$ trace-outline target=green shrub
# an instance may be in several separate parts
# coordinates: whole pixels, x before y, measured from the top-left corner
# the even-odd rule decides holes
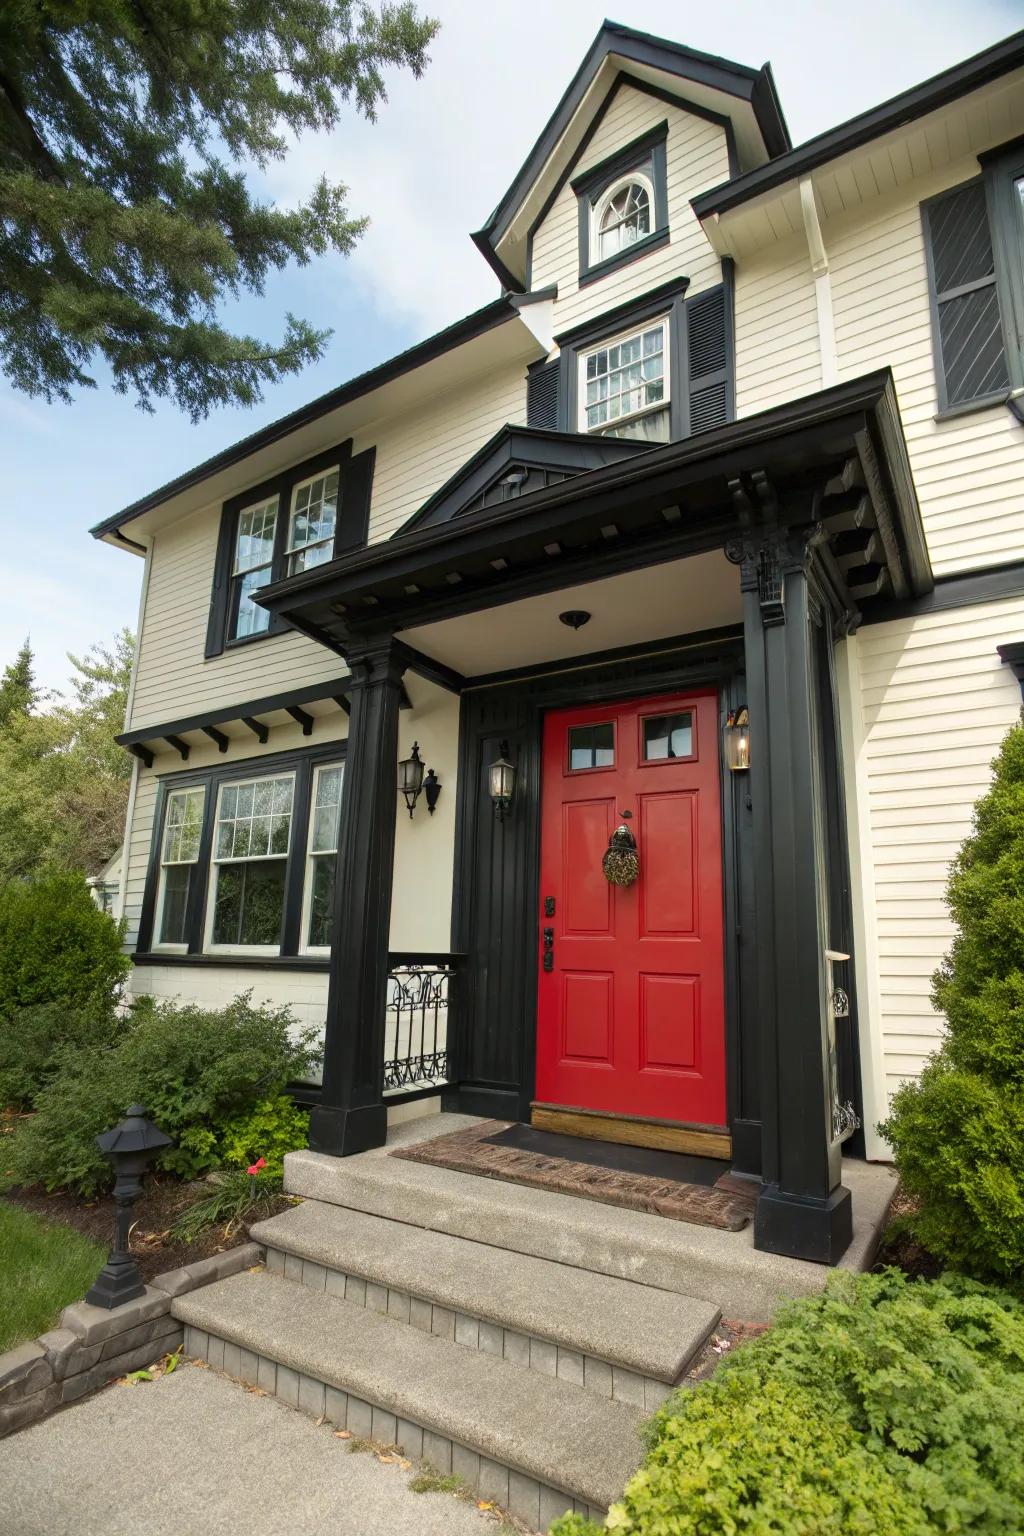
[[[276,1101],[289,1081],[307,1076],[317,1057],[312,1029],[295,1035],[288,1009],[255,1008],[246,993],[220,1011],[147,1002],[137,1005],[122,1036],[109,1048],[91,1046],[67,1052],[56,1075],[37,1095],[37,1112],[19,1125],[9,1145],[4,1172],[19,1184],[42,1183],[47,1189],[66,1188],[88,1196],[111,1184],[111,1170],[95,1146],[95,1136],[115,1123],[134,1101],[143,1104],[151,1117],[177,1143],[158,1160],[157,1166],[186,1178],[195,1178],[225,1161],[221,1142],[228,1127],[237,1145],[242,1120],[263,1104],[262,1116],[267,1117],[266,1101]]]
[[[226,1122],[220,1131],[218,1149],[222,1164],[229,1168],[250,1166],[261,1158],[265,1160],[267,1177],[282,1178],[284,1157],[288,1152],[308,1146],[309,1111],[297,1105],[286,1094],[260,1100],[248,1111]]]
[[[917,1238],[943,1262],[976,1276],[1007,1280],[1024,1273],[1024,725],[1009,731],[994,765],[993,787],[976,805],[973,832],[964,842],[951,871],[946,898],[958,930],[949,954],[933,980],[933,999],[948,1025],[942,1046],[916,1083],[905,1084],[893,1098],[889,1119],[879,1128],[892,1145],[904,1188],[921,1203],[912,1224]]]
[[[271,1202],[282,1193],[282,1177],[268,1168],[252,1175],[244,1169],[237,1168],[227,1173],[210,1187],[209,1192],[186,1208],[171,1227],[171,1236],[186,1242],[194,1242],[211,1226],[223,1225],[227,1236],[242,1221],[255,1221],[265,1214]]]
[[[648,1426],[648,1457],[608,1516],[608,1529],[633,1536],[729,1536],[742,1531],[803,1536],[861,1533],[865,1536],[925,1536],[938,1531],[993,1536],[1024,1529],[1024,1471],[1016,1449],[1024,1416],[1024,1307],[1005,1292],[953,1277],[912,1283],[895,1270],[875,1277],[836,1272],[822,1296],[789,1304],[770,1331],[726,1361],[711,1381],[670,1398]],[[597,1528],[568,1516],[553,1527],[553,1536],[587,1536]]]
[[[0,1017],[0,1105],[27,1108],[34,1104],[38,1092],[55,1074],[70,1049],[111,1044],[125,1026],[116,1009],[105,1002],[87,1002],[75,1007],[52,1001],[20,1009],[8,1018]]]
[[[122,951],[123,929],[97,908],[81,873],[52,869],[31,880],[11,880],[0,887],[0,1019],[8,1018],[22,1008],[53,1002],[70,1008],[113,1005],[131,963]]]

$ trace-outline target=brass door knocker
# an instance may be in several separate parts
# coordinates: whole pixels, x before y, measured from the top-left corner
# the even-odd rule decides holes
[[[609,883],[626,888],[635,883],[639,874],[639,858],[636,840],[627,824],[623,822],[613,832],[602,861],[603,872]]]

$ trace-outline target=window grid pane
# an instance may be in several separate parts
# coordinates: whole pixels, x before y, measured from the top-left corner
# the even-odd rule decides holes
[[[568,733],[568,766],[571,771],[614,766],[614,728],[611,722],[594,725],[570,727]]]
[[[269,567],[272,557],[277,518],[278,500],[274,497],[266,502],[243,510],[239,515],[234,567],[235,575],[258,568]]]
[[[690,710],[669,715],[648,717],[643,720],[643,745],[645,761],[656,761],[691,757],[693,753],[692,715]]]
[[[628,417],[664,403],[668,399],[665,371],[665,327],[663,323],[591,353],[586,357],[586,426],[588,431],[599,431],[623,417]]]
[[[285,858],[289,847],[294,781],[290,776],[249,781],[224,788],[219,805],[214,854],[216,861]]]
[[[312,820],[310,852],[315,853],[335,853],[337,849],[343,772],[341,764],[318,770]]]
[[[288,544],[288,572],[293,574],[323,563],[332,557],[336,523],[339,474],[335,469],[296,489],[294,493]]]
[[[202,826],[205,788],[173,791],[168,797],[162,855],[163,864],[191,864],[197,860]]]
[[[168,865],[163,872],[163,888],[161,902],[160,928],[156,942],[162,945],[183,944],[187,941],[186,924],[188,901],[193,875],[193,865],[185,863]]]
[[[601,217],[599,237],[599,259],[605,259],[631,246],[650,232],[650,199],[646,189],[641,183],[630,183],[614,196],[607,205]]]
[[[255,603],[250,594],[271,582],[271,568],[269,564],[246,572],[238,582],[238,603],[234,634],[234,638],[243,638],[251,635],[265,632],[269,626],[271,616],[268,610]]]

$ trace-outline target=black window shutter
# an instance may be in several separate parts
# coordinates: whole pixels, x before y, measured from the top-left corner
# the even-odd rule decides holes
[[[689,429],[692,435],[726,423],[729,419],[731,362],[727,321],[725,285],[720,285],[686,302],[689,409]]]
[[[204,656],[209,659],[221,654],[225,648],[231,574],[234,551],[234,535],[236,516],[227,506],[222,509],[214,567],[214,575]]]
[[[365,547],[367,542],[375,456],[375,448],[371,447],[350,459],[342,468],[342,493],[335,539],[334,557]]]
[[[978,180],[934,199],[924,208],[933,306],[934,339],[941,408],[945,408],[996,395],[1011,387],[996,287],[995,264],[983,182]]]
[[[527,374],[527,427],[556,430],[558,423],[559,358],[531,367]]]

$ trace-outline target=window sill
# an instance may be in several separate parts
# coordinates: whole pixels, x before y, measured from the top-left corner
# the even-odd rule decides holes
[[[664,226],[643,240],[609,258],[580,270],[578,287],[582,288],[666,245],[670,238],[670,230],[668,226]]]
[[[227,967],[292,971],[328,972],[330,966],[330,956],[246,954],[237,952],[206,954],[159,951],[136,951],[130,956],[135,966],[176,965],[204,969]]]
[[[1010,397],[1010,391],[1003,390],[999,394],[965,402],[936,412],[933,419],[937,422],[952,420],[990,410],[1006,405]]]

